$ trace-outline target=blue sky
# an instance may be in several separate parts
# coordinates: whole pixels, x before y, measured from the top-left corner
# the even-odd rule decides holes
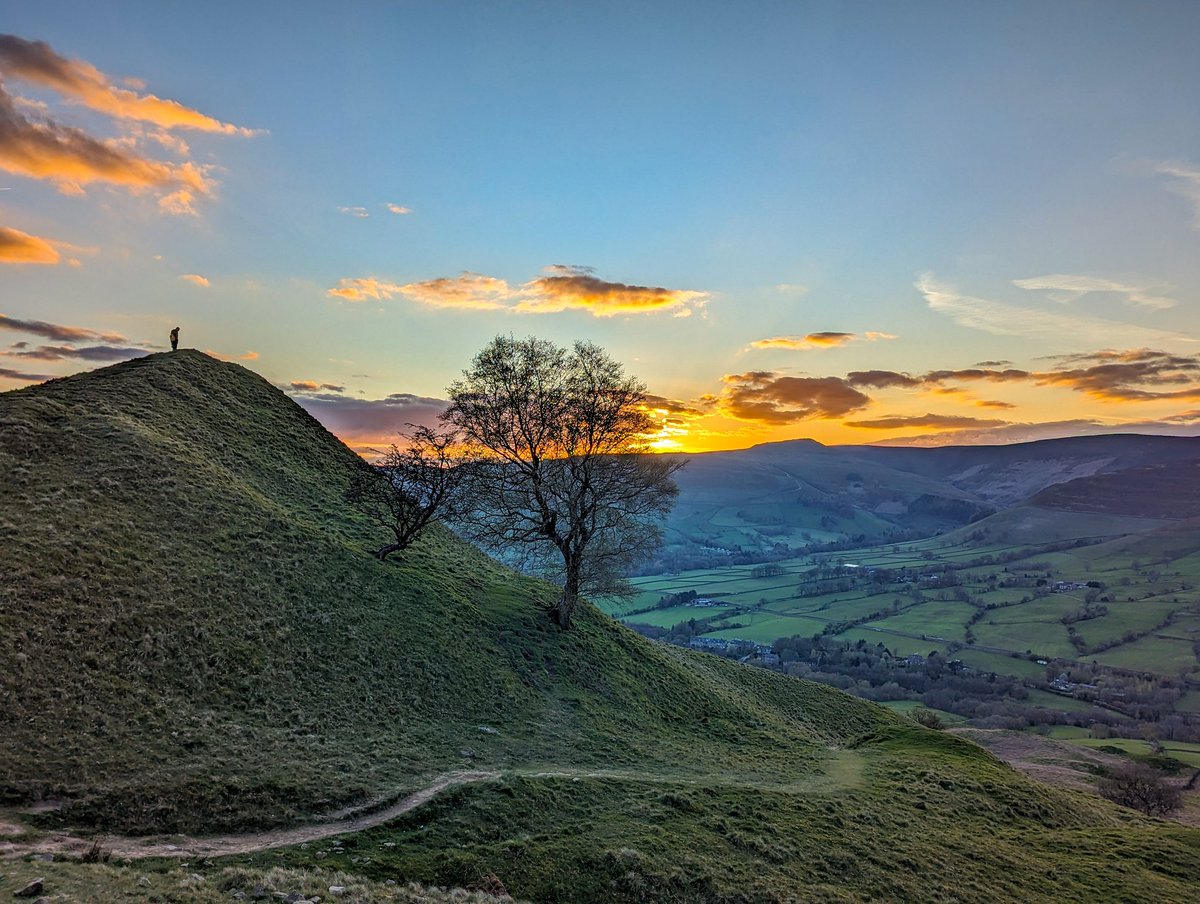
[[[1200,53],[1200,7],[1193,3],[645,3],[79,4],[44,2],[6,11],[0,78],[19,120],[0,153],[0,310],[10,321],[0,337],[0,390],[116,359],[119,349],[162,346],[169,326],[182,325],[184,344],[235,358],[286,387],[356,446],[436,409],[443,388],[496,333],[598,341],[662,398],[663,448],[720,448],[806,435],[828,442],[991,442],[1116,429],[1195,432],[1199,426]],[[50,121],[172,169],[153,185],[98,178],[77,185],[12,146]],[[40,352],[48,336],[15,328],[32,320],[122,336],[110,352]],[[137,106],[149,94],[210,118],[200,127]],[[100,76],[65,90],[43,74],[68,64]],[[197,172],[186,204],[177,198],[185,165]]]

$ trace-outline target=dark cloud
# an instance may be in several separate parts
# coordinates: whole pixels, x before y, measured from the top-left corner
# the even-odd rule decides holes
[[[967,416],[945,415],[927,413],[923,415],[907,416],[900,415],[868,420],[852,421],[844,421],[844,426],[872,429],[896,429],[920,427],[953,429],[995,427],[1006,425],[1007,421],[992,419],[979,419]]]
[[[723,379],[726,385],[717,402],[719,410],[730,417],[770,424],[782,424],[817,418],[835,418],[866,407],[871,400],[845,380],[837,377],[812,378],[787,376],[769,371],[754,371],[741,374],[726,375]]]
[[[54,378],[52,375],[29,373],[2,367],[0,367],[0,378],[4,378],[28,382],[43,382]]]
[[[1018,382],[1030,379],[1031,373],[1027,371],[1016,369],[1006,369],[966,368],[968,369],[932,371],[927,373],[921,377],[922,381],[928,383],[941,383],[950,381]]]
[[[315,393],[322,390],[335,393],[342,393],[346,390],[344,385],[317,382],[312,380],[296,380],[290,382],[287,386],[282,388],[289,389],[298,393]]]
[[[645,406],[653,411],[662,411],[669,415],[695,418],[704,416],[706,412],[686,403],[651,394],[647,394],[644,398]]]
[[[1015,409],[1017,406],[1011,403],[997,400],[978,400],[974,403],[977,407],[993,409]]]
[[[90,361],[122,361],[148,354],[147,349],[134,347],[121,347],[104,345],[81,347],[44,345],[33,349],[7,352],[8,356],[43,361],[52,361],[76,359]]]
[[[1167,399],[1191,400],[1200,398],[1200,356],[1184,356],[1148,349],[1136,349],[1123,351],[1106,350],[1062,359],[1064,363],[1083,365],[1035,374],[1038,384],[1067,387],[1103,401],[1149,401]],[[1178,387],[1186,388],[1165,390],[1145,387]]]
[[[378,400],[359,399],[332,392],[305,392],[294,395],[295,401],[350,447],[359,450],[385,448],[396,440],[398,434],[406,431],[408,424],[435,426],[439,415],[447,409],[449,403],[442,399],[423,397],[406,393],[397,393]]]
[[[1012,423],[992,428],[967,429],[905,437],[894,437],[878,441],[874,445],[928,447],[954,445],[1003,445],[1077,436],[1137,433],[1161,435],[1192,436],[1198,431],[1195,424],[1170,423],[1165,420],[1133,423],[1105,424],[1088,418],[1040,423]]]
[[[850,372],[846,377],[846,381],[854,386],[880,389],[891,388],[914,388],[921,385],[921,380],[902,373],[884,370],[871,370]]]
[[[36,320],[23,320],[0,314],[0,328],[22,333],[37,335],[57,342],[96,341],[110,343],[127,342],[127,338],[117,333],[99,331],[78,327],[55,324]]]

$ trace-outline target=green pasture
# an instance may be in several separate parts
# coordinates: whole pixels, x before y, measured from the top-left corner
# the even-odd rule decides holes
[[[669,627],[693,619],[709,618],[734,611],[734,607],[721,605],[715,605],[710,607],[677,606],[640,613],[624,619],[627,623],[651,625],[658,627]]]
[[[1094,710],[1094,706],[1088,702],[1071,697],[1037,689],[1030,689],[1027,702],[1052,711],[1079,713]]]
[[[1147,756],[1153,753],[1150,743],[1142,739],[1077,737],[1065,739],[1077,744],[1095,749],[1101,749],[1105,747],[1115,748],[1133,756]],[[1200,769],[1200,744],[1183,742],[1168,741],[1163,743],[1163,754]]]
[[[981,671],[1024,678],[1036,678],[1044,675],[1046,667],[1023,657],[1014,657],[1002,654],[970,649],[963,649],[954,654],[966,665]]]
[[[1136,641],[1097,654],[1092,658],[1104,665],[1134,669],[1143,669],[1161,674],[1177,674],[1196,670],[1198,663],[1190,641],[1150,635]]]
[[[924,634],[941,637],[948,641],[957,641],[962,639],[965,624],[975,610],[967,602],[931,600],[905,610],[898,614],[869,623],[875,626],[917,635]]]
[[[910,716],[914,710],[921,709],[929,710],[939,716],[945,726],[949,726],[965,724],[967,720],[963,716],[943,710],[931,707],[927,707],[918,701],[910,700],[900,700],[896,701],[885,701],[880,704],[895,712],[903,715]]]
[[[798,635],[809,636],[820,633],[828,622],[803,616],[784,616],[762,613],[744,613],[730,619],[746,626],[737,628],[720,629],[712,631],[707,636],[729,639],[744,639],[765,644],[770,644],[782,637]]]
[[[861,639],[871,646],[881,643],[895,655],[904,656],[915,654],[926,656],[932,651],[936,650],[941,654],[946,654],[946,644],[937,641],[923,640],[919,637],[902,636],[865,626],[848,629],[836,635],[836,639],[850,643],[855,643]]]
[[[1064,626],[1034,619],[993,623],[987,616],[972,628],[978,644],[1019,652],[1030,651],[1044,658],[1075,658],[1078,652],[1069,640]]]
[[[1076,623],[1074,627],[1089,645],[1120,638],[1129,632],[1143,633],[1154,628],[1169,614],[1180,609],[1183,604],[1164,600],[1149,599],[1133,602],[1119,602],[1107,603],[1108,614],[1098,618]]]

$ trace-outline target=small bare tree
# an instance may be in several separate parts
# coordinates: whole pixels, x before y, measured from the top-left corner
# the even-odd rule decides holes
[[[1161,816],[1179,809],[1183,804],[1180,790],[1169,782],[1162,774],[1142,763],[1132,763],[1117,767],[1100,782],[1100,793],[1117,804],[1139,810],[1149,816]]]
[[[577,342],[571,350],[532,337],[522,340],[499,336],[477,355],[461,380],[448,387],[451,405],[443,417],[462,437],[473,460],[469,479],[472,508],[463,525],[473,538],[559,583],[562,589],[550,615],[563,628],[569,627],[580,593],[617,592],[628,586],[624,578],[628,567],[660,542],[662,521],[678,493],[672,476],[684,463],[646,452],[647,435],[655,429],[645,407],[645,387],[593,343]]]
[[[393,535],[393,542],[383,544],[373,554],[382,561],[393,553],[403,551],[418,539],[431,522],[437,519],[452,519],[458,516],[461,502],[459,493],[468,469],[457,449],[455,434],[409,424],[410,433],[402,434],[404,446],[392,445],[372,464],[364,461],[354,474],[346,494],[347,501]]]

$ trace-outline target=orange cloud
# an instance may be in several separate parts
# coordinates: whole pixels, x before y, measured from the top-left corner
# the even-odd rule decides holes
[[[100,141],[80,129],[47,120],[35,122],[22,114],[0,85],[0,168],[24,176],[52,181],[64,194],[83,194],[85,185],[96,182],[120,185],[133,190],[157,189],[173,193],[163,199],[167,212],[193,213],[192,203],[197,195],[209,195],[214,185],[207,175],[208,168],[191,163],[172,164],[154,160],[113,143]]]
[[[380,280],[373,277],[340,279],[338,286],[328,290],[326,295],[351,301],[386,300],[402,295],[433,307],[479,309],[497,309],[505,307],[504,301],[513,294],[504,280],[467,272],[457,277],[436,279],[418,283],[400,284]]]
[[[411,208],[392,203],[386,203],[383,205],[390,213],[397,215],[406,215],[413,212]]]
[[[457,277],[437,279],[400,286],[399,292],[421,303],[434,307],[486,310],[504,308],[512,293],[506,281],[493,277],[467,272]]]
[[[584,310],[596,317],[605,317],[668,310],[679,316],[688,316],[707,301],[707,293],[695,291],[633,285],[601,280],[580,267],[564,275],[552,275],[531,281],[522,288],[522,299],[513,309],[522,313],[555,313],[571,309]]]
[[[224,354],[211,349],[206,349],[203,353],[223,361],[246,360],[246,361],[258,359],[259,353],[255,351],[248,351],[240,355],[233,356]]]
[[[0,263],[33,264],[57,264],[60,260],[60,253],[48,240],[10,228],[0,226]]]
[[[96,67],[82,60],[64,58],[43,41],[28,41],[13,35],[0,35],[0,74],[17,78],[52,89],[73,101],[118,119],[138,120],[151,123],[165,129],[182,128],[227,134],[254,135],[255,131],[223,122],[172,100],[146,95],[116,85]],[[142,90],[145,86],[137,79],[125,79],[126,84]]]
[[[757,340],[751,343],[750,347],[756,349],[778,349],[801,350],[840,347],[857,340],[876,341],[883,339],[895,339],[895,335],[874,331],[869,331],[860,336],[854,333],[835,331],[823,331],[808,334],[804,336],[780,336]]]
[[[180,280],[189,282],[197,286],[206,288],[210,286],[210,280],[203,276],[198,274],[182,274],[177,278]]]
[[[584,268],[555,265],[546,269],[555,274],[534,280],[515,290],[503,279],[466,271],[456,277],[444,277],[417,283],[400,284],[371,277],[341,279],[337,286],[327,290],[326,295],[351,301],[386,300],[401,295],[431,307],[485,310],[505,310],[515,313],[544,314],[579,308],[599,317],[668,310],[679,316],[687,316],[708,299],[706,293],[657,287],[647,287],[604,281],[592,275]]]

